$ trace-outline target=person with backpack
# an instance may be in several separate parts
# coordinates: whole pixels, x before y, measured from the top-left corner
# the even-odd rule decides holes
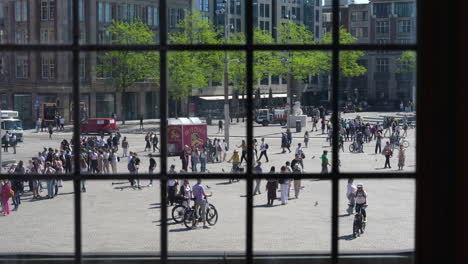
[[[150,141],[151,139],[150,132],[148,132],[145,137],[145,142],[146,142],[144,151],[151,150],[151,141]]]
[[[9,199],[13,197],[14,196],[14,192],[12,189],[10,184],[6,181],[0,180],[0,197],[1,203],[3,210],[3,216],[9,215],[10,214],[9,205]]]
[[[364,189],[362,184],[357,184],[357,189],[353,196],[355,201],[356,211],[357,214],[360,210],[362,213],[364,223],[365,222],[367,222],[366,210],[364,209],[366,208],[368,204],[368,200],[367,197],[368,197],[367,193]]]
[[[260,149],[261,153],[257,161],[257,162],[260,161],[263,156],[265,156],[266,160],[266,162],[269,162],[268,155],[267,156],[267,151],[269,147],[267,143],[265,143],[265,139],[263,138],[262,137],[261,142]]]

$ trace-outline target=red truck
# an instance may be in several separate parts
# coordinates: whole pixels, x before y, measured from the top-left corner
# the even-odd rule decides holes
[[[80,133],[83,134],[101,134],[99,135],[107,134],[111,134],[118,131],[117,123],[116,123],[115,119],[111,118],[91,118],[81,121],[80,128]]]

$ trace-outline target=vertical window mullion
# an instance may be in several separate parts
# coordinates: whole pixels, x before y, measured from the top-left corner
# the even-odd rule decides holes
[[[161,48],[160,51],[160,108],[159,106],[160,114],[160,120],[164,120],[164,122],[160,122],[160,128],[161,134],[160,138],[161,142],[160,144],[161,152],[160,158],[161,168],[161,192],[160,196],[161,202],[161,220],[160,243],[160,260],[163,264],[167,263],[168,255],[168,245],[167,222],[167,143],[167,97],[167,23],[167,0],[160,0],[159,3],[158,25],[159,33],[159,40]]]
[[[333,110],[332,117],[332,125],[333,129],[332,140],[332,235],[332,245],[331,249],[332,257],[332,263],[334,264],[338,263],[338,192],[339,174],[338,135],[338,100],[339,78],[339,38],[340,40],[339,31],[339,19],[340,15],[339,0],[333,0],[332,5],[332,40],[333,38],[332,47],[333,45],[332,54],[332,106]]]

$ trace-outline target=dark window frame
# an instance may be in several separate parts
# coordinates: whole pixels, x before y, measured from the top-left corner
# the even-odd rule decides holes
[[[431,74],[436,70],[429,61],[446,62],[442,59],[425,57],[425,64],[421,63],[422,51],[432,50],[436,47],[444,47],[443,53],[453,55],[448,43],[441,37],[435,38],[426,34],[421,36],[421,20],[426,23],[425,33],[433,32],[432,26],[440,28],[429,16],[422,17],[420,13],[422,0],[417,0],[417,26],[418,44],[426,43],[422,50],[418,45],[405,45],[391,44],[383,46],[375,44],[343,45],[338,43],[339,38],[338,34],[333,34],[333,43],[329,45],[277,45],[273,46],[253,44],[253,14],[246,12],[246,25],[247,40],[245,45],[221,45],[217,46],[205,45],[194,46],[184,45],[168,45],[167,36],[167,0],[160,0],[159,20],[160,24],[160,44],[147,46],[135,45],[128,46],[94,45],[79,45],[79,23],[78,8],[73,9],[73,43],[69,45],[0,45],[1,51],[67,51],[72,53],[73,61],[73,101],[79,103],[79,64],[80,52],[119,50],[125,49],[136,50],[156,50],[160,52],[161,95],[160,100],[165,106],[167,99],[167,52],[173,50],[246,50],[247,66],[247,112],[253,109],[253,78],[252,74],[254,50],[327,50],[333,53],[332,86],[333,94],[337,95],[339,72],[338,64],[339,52],[345,50],[411,50],[418,51],[418,87],[428,89],[445,99],[453,96],[437,91],[436,84],[431,84],[431,80],[443,80],[450,75],[448,71],[443,71],[441,78]],[[454,227],[446,225],[443,231],[437,229],[431,234],[426,226],[434,228],[438,226],[430,218],[432,211],[449,213],[440,221],[447,223],[454,218],[454,205],[438,202],[439,207],[432,205],[422,206],[421,198],[431,198],[432,194],[422,188],[421,174],[426,173],[423,186],[436,188],[444,195],[449,195],[450,201],[454,194],[447,190],[448,186],[455,185],[449,180],[438,178],[435,183],[435,172],[451,173],[456,170],[445,166],[436,167],[425,164],[423,158],[431,157],[425,154],[423,150],[431,150],[434,146],[418,144],[429,141],[422,139],[423,131],[417,130],[417,165],[415,173],[398,174],[390,173],[377,174],[367,173],[339,173],[337,163],[333,164],[332,173],[328,175],[304,174],[302,178],[312,178],[332,181],[332,246],[331,257],[332,263],[338,263],[338,180],[352,178],[379,179],[385,178],[398,179],[416,179],[417,193],[417,209],[416,220],[426,219],[424,228],[419,220],[416,226],[416,246],[417,264],[432,260],[453,263],[452,249],[454,244],[449,238],[454,234]],[[59,178],[74,180],[75,257],[70,260],[80,264],[83,257],[81,245],[81,202],[80,179],[126,179],[129,175],[82,175],[78,170],[72,174],[63,175]],[[165,163],[167,151],[165,137],[161,137],[161,171],[159,175],[161,183],[161,251],[159,258],[163,264],[168,262],[167,239],[167,207],[166,202],[167,164]],[[238,176],[247,182],[247,194],[246,263],[253,263],[253,179],[263,176],[252,174],[252,163],[248,161],[247,174]],[[214,178],[228,177],[228,174],[199,174],[195,175],[186,175],[186,178]],[[446,7],[426,2],[429,11],[443,8],[446,19],[452,7]],[[253,117],[248,115],[247,138],[250,142],[253,137]],[[418,93],[418,102],[435,101],[434,95]],[[444,106],[451,106],[443,100],[441,110],[434,113],[436,117],[454,119],[454,117],[444,116]],[[79,111],[75,111],[73,132],[79,135]],[[418,115],[418,126],[420,121],[429,128],[430,119],[435,117]],[[447,135],[447,132],[432,131],[429,129],[423,133],[428,136]],[[28,180],[32,176],[44,179],[52,176],[42,175],[32,175],[24,176],[19,175],[15,178]],[[338,16],[333,16],[333,33],[339,33]],[[450,138],[446,147],[437,142],[431,142],[445,149],[452,149],[454,140]],[[333,13],[339,13],[339,1],[333,0]],[[168,115],[167,109],[163,106],[160,111],[163,121]],[[338,130],[334,128],[333,144],[336,149]],[[248,144],[248,160],[252,161],[252,144]],[[79,167],[79,149],[75,153],[75,167]],[[155,175],[140,174],[141,179],[152,179]],[[162,133],[167,132],[167,126],[164,122],[160,124]],[[422,70],[426,71],[428,80],[422,81]],[[246,6],[252,6],[254,0],[245,0]],[[447,157],[436,157],[440,160],[454,162]],[[338,104],[336,99],[333,103],[333,109],[337,110]],[[333,151],[333,160],[338,157],[338,152]],[[7,179],[11,176],[2,174],[0,179]],[[78,7],[78,0],[73,0],[74,7]],[[335,118],[332,126],[337,127],[337,118]],[[437,250],[438,254],[433,256],[431,250]],[[418,111],[429,107],[422,108],[420,102]],[[333,116],[337,116],[338,111],[333,111]],[[445,21],[442,25],[453,24]],[[444,185],[440,189],[440,180]],[[76,144],[80,138],[75,137]],[[435,162],[435,157],[429,159]],[[427,16],[431,12],[424,12]],[[434,198],[429,201],[438,201]],[[431,39],[436,41],[431,43]]]

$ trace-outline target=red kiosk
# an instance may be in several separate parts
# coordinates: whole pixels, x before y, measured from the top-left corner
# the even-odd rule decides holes
[[[186,145],[192,148],[192,147],[196,146],[200,148],[204,144],[207,139],[207,125],[203,123],[200,119],[195,117],[189,118],[169,118],[168,121],[167,140],[168,138],[168,152],[172,155],[177,154],[182,151],[184,146]]]

